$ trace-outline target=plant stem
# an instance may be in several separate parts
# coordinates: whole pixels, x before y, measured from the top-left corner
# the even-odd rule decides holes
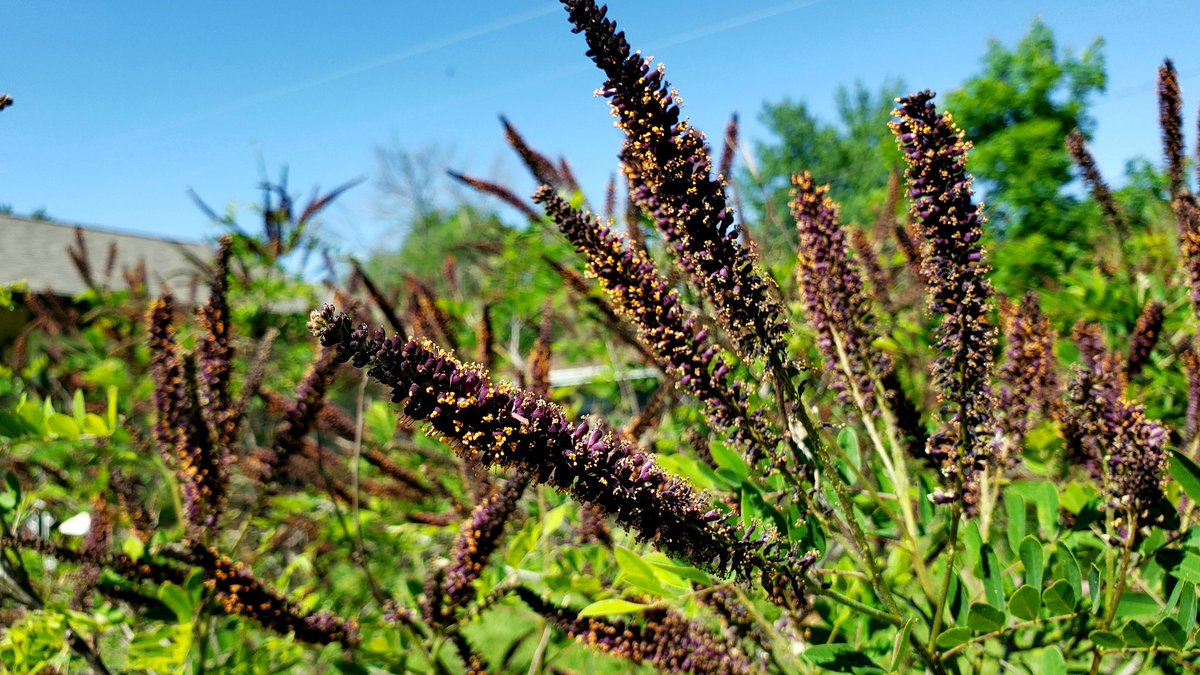
[[[929,650],[933,650],[942,627],[944,610],[953,574],[957,545],[957,539],[960,516],[960,507],[957,501],[952,507],[950,532],[948,541],[949,551],[943,578],[942,587],[938,598],[929,640]]]
[[[977,636],[942,653],[939,658],[945,660],[963,651],[970,646],[976,644],[1027,628],[1045,624],[1072,620],[1084,615],[1081,611],[1068,614],[1060,615],[1052,617],[1035,619],[1017,623],[1012,625],[992,632]]]

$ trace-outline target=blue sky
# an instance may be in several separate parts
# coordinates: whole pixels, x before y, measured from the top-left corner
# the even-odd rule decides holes
[[[216,207],[239,203],[243,223],[252,225],[260,156],[272,172],[287,163],[294,191],[331,187],[358,176],[368,177],[327,214],[327,233],[347,252],[394,244],[397,233],[374,187],[376,146],[393,142],[414,150],[437,146],[461,170],[510,183],[523,195],[535,187],[504,144],[496,115],[506,114],[537,148],[568,157],[586,189],[599,200],[620,143],[604,102],[592,95],[603,79],[586,58],[582,36],[572,34],[558,3],[536,0],[445,2],[342,3],[312,2],[103,3],[9,2],[0,7],[0,85],[17,103],[0,115],[0,200],[23,214],[42,207],[58,219],[190,239],[209,237],[216,232],[185,194],[190,186]],[[832,118],[834,88],[857,79],[873,88],[889,76],[901,77],[910,89],[949,91],[978,70],[990,36],[1015,45],[1036,15],[1050,24],[1060,44],[1081,49],[1103,35],[1109,75],[1109,91],[1095,100],[1095,151],[1110,180],[1118,183],[1125,160],[1137,154],[1159,158],[1153,77],[1164,55],[1173,57],[1182,75],[1191,144],[1200,96],[1200,3],[1192,1],[1040,1],[899,3],[849,0],[677,1],[613,0],[609,8],[636,47],[664,62],[693,122],[715,138],[732,112],[741,113],[744,137],[762,138],[757,116],[764,100],[803,99],[817,115]]]

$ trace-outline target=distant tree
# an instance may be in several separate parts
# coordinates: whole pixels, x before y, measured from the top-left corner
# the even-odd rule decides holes
[[[749,203],[767,220],[787,213],[791,175],[808,170],[819,183],[830,183],[832,196],[841,203],[843,219],[849,222],[870,222],[877,217],[875,210],[882,201],[890,171],[900,166],[901,159],[887,125],[896,97],[905,92],[903,82],[892,78],[874,92],[858,81],[853,87],[839,87],[835,95],[837,118],[834,122],[823,121],[811,113],[805,103],[788,99],[778,103],[766,103],[759,117],[771,135],[771,140],[755,143],[758,173],[745,172],[741,181],[744,186],[757,184],[758,190],[747,189]],[[770,240],[787,241],[792,229],[786,226],[788,220],[785,216],[779,223],[764,222],[769,230],[761,235]]]
[[[979,179],[987,201],[992,229],[1003,237],[1022,237],[1037,233],[1062,247],[1084,243],[1089,228],[1082,225],[1076,199],[1063,189],[1074,180],[1070,158],[1063,145],[1067,134],[1077,128],[1089,135],[1094,123],[1088,109],[1090,96],[1104,91],[1107,79],[1100,38],[1077,56],[1058,47],[1050,27],[1036,18],[1023,39],[1011,50],[993,38],[982,61],[984,70],[947,97],[945,108],[951,111],[975,147],[970,156],[969,170]]]
[[[33,220],[43,221],[47,221],[52,220],[47,211],[44,207],[35,210],[29,214],[29,218]]]

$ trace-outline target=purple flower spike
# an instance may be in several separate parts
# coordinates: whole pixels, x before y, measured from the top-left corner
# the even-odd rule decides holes
[[[168,294],[152,302],[148,314],[151,360],[150,369],[155,388],[154,397],[157,415],[153,432],[166,462],[177,469],[184,498],[185,515],[190,539],[199,539],[216,524],[225,499],[225,484],[221,477],[221,459],[212,445],[208,430],[199,414],[190,365],[180,353],[175,337],[172,299]]]
[[[1143,406],[1123,398],[1125,383],[1119,357],[1106,350],[1098,326],[1080,323],[1073,331],[1083,359],[1073,375],[1063,416],[1063,432],[1068,456],[1085,466],[1109,496],[1109,507],[1118,511],[1118,526],[1129,526],[1124,514],[1131,516],[1136,527],[1156,522],[1158,508],[1163,500],[1167,465],[1166,430],[1160,423],[1146,417]]]
[[[327,348],[336,351],[338,361],[350,360],[367,369],[370,376],[393,391],[393,399],[407,417],[424,422],[428,431],[450,444],[462,458],[486,466],[496,465],[527,473],[533,482],[550,485],[583,503],[591,503],[656,548],[706,569],[748,577],[754,570],[773,571],[777,562],[767,558],[762,546],[740,544],[738,529],[730,525],[704,522],[703,515],[712,507],[708,499],[689,484],[657,467],[640,447],[617,436],[599,422],[590,423],[586,431],[602,430],[600,441],[611,451],[606,454],[590,454],[580,431],[559,407],[505,382],[493,383],[475,368],[463,365],[427,340],[370,339],[366,324],[352,329],[350,318],[328,306],[313,313],[308,326]],[[454,387],[449,383],[453,374],[461,375]],[[647,467],[644,480],[634,481]]]
[[[833,386],[843,404],[863,405],[862,414],[869,415],[877,409],[873,373],[881,374],[892,370],[891,360],[870,345],[875,338],[874,321],[858,270],[851,261],[845,231],[839,222],[838,207],[828,195],[829,186],[817,186],[808,172],[792,177],[793,199],[790,205],[797,225],[799,240],[797,275],[808,322],[818,335],[818,346],[826,358],[828,371],[833,374]]]
[[[466,607],[474,596],[474,584],[500,543],[507,525],[516,511],[518,504],[530,481],[526,474],[517,473],[503,487],[496,489],[475,507],[470,516],[462,525],[453,547],[450,566],[445,572],[439,589],[443,596],[439,601],[429,603],[438,610],[430,619],[436,623],[443,624],[453,619],[455,610]]]
[[[542,187],[534,196],[572,244],[586,259],[589,272],[598,278],[611,299],[613,308],[637,326],[639,339],[655,354],[660,365],[677,383],[679,387],[703,403],[708,417],[714,426],[731,434],[732,440],[753,462],[764,456],[773,457],[780,440],[758,412],[750,412],[747,391],[730,374],[730,355],[722,354],[693,315],[677,302],[677,294],[659,274],[644,249],[633,245],[610,226],[602,224],[593,216],[579,212],[547,187]]]
[[[681,118],[680,100],[665,79],[662,66],[652,67],[651,61],[632,50],[624,35],[593,0],[563,0],[575,32],[584,34],[589,49],[587,54],[607,77],[601,93],[610,100],[612,113],[626,137],[623,166],[633,201],[652,218],[675,253],[678,262],[715,306],[717,319],[736,344],[739,353],[748,358],[766,357],[781,363],[786,361],[787,319],[774,284],[759,268],[755,254],[739,241],[739,230],[726,200],[722,178],[712,176],[712,163],[703,134]]]
[[[940,354],[932,369],[932,381],[941,398],[941,431],[929,440],[929,454],[943,456],[943,472],[969,510],[977,502],[979,473],[993,462],[993,440],[997,435],[994,399],[989,387],[996,330],[988,321],[993,295],[980,242],[985,221],[981,207],[973,204],[972,179],[965,169],[970,145],[949,114],[939,114],[932,102],[933,92],[926,91],[899,99],[891,127],[908,165],[906,172],[921,241],[922,276],[928,287],[928,308],[942,317],[937,333],[937,348]]]
[[[1159,339],[1163,327],[1165,306],[1160,301],[1151,301],[1146,304],[1136,323],[1130,338],[1129,348],[1126,360],[1126,376],[1130,379],[1135,378],[1144,368],[1147,364],[1151,353]]]
[[[1041,312],[1036,294],[1031,292],[1024,296],[1018,307],[1006,302],[1001,306],[1001,318],[1007,342],[1003,364],[999,370],[1000,390],[998,398],[999,423],[1013,449],[1021,445],[1031,425],[1030,414],[1035,410],[1044,416],[1051,413],[1060,394],[1053,349],[1056,336],[1048,320]]]
[[[595,618],[578,618],[573,611],[553,606],[528,589],[518,588],[515,593],[531,609],[568,635],[596,650],[639,663],[648,663],[661,672],[681,673],[744,674],[755,672],[746,656],[728,636],[719,636],[672,610],[653,609],[643,613],[641,623],[612,622]]]

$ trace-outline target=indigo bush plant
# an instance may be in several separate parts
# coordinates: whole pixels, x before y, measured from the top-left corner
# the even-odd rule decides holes
[[[1142,195],[1108,187],[1078,130],[1062,139],[1095,203],[1094,254],[1071,267],[1060,285],[1016,294],[989,276],[1008,241],[992,236],[969,170],[970,136],[927,90],[897,99],[889,129],[907,169],[895,172],[874,224],[845,221],[826,177],[795,166],[787,234],[795,249],[784,269],[759,260],[753,229],[729,181],[739,131],[730,123],[716,170],[707,137],[683,116],[681,95],[592,0],[562,0],[623,136],[619,173],[593,213],[565,161],[543,153],[506,118],[502,132],[540,186],[528,199],[497,183],[452,171],[452,178],[516,209],[523,219],[447,257],[441,276],[385,275],[368,263],[335,260],[314,236],[315,218],[346,186],[299,207],[283,182],[265,185],[261,232],[204,208],[229,233],[197,268],[208,293],[145,294],[146,273],[97,274],[82,234],[70,254],[91,290],[71,303],[15,288],[0,291],[0,307],[26,306],[34,319],[7,351],[0,394],[0,623],[0,664],[15,672],[627,672],[749,673],[754,672],[1190,672],[1198,662],[1200,347],[1195,339],[1200,301],[1200,211],[1188,175],[1179,81],[1170,61],[1159,71],[1165,171]],[[313,252],[327,254],[324,288],[296,272]]]

